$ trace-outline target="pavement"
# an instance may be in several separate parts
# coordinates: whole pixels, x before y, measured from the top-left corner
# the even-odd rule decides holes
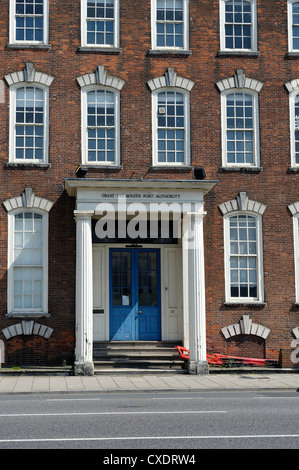
[[[122,372],[107,374],[100,374],[92,376],[74,376],[57,372],[47,373],[30,372],[30,371],[11,374],[3,372],[0,368],[0,394],[58,393],[75,393],[88,392],[92,393],[115,392],[155,392],[168,391],[181,392],[250,391],[286,391],[299,392],[299,370],[282,370],[278,371],[268,370],[241,370],[225,372],[214,372],[207,375],[191,375],[174,372],[165,374],[153,373],[128,373]]]

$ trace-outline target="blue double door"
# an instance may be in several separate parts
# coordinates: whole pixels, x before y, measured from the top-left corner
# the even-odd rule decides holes
[[[161,339],[161,305],[160,282],[160,250],[156,249],[147,249],[130,248],[126,249],[110,249],[110,340],[119,341],[156,341]]]

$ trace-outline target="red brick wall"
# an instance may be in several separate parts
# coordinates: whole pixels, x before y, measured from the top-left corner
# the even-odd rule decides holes
[[[265,354],[267,358],[277,358],[280,347],[289,347],[292,338],[290,330],[299,324],[298,312],[295,303],[292,218],[287,210],[287,205],[299,199],[298,175],[286,173],[290,165],[289,124],[289,97],[283,83],[299,77],[299,59],[287,59],[287,3],[280,0],[258,1],[258,49],[262,54],[257,57],[218,57],[219,45],[219,0],[190,0],[190,47],[192,55],[185,57],[160,56],[154,57],[147,54],[151,46],[150,1],[120,0],[120,54],[84,53],[76,51],[80,45],[80,2],[50,0],[50,50],[8,50],[9,0],[2,0],[0,7],[0,80],[9,73],[23,69],[26,62],[33,62],[36,69],[56,77],[50,88],[50,135],[49,158],[52,167],[45,169],[4,168],[8,158],[9,89],[5,82],[5,102],[0,104],[0,201],[21,194],[25,186],[32,187],[36,194],[49,199],[55,203],[50,213],[49,238],[49,311],[52,316],[41,321],[55,329],[49,340],[33,338],[31,347],[39,351],[38,356],[48,361],[61,356],[61,351],[71,355],[74,348],[75,267],[75,224],[73,217],[74,202],[63,192],[63,178],[75,176],[76,169],[81,160],[81,124],[80,90],[75,78],[86,73],[92,73],[99,64],[105,66],[109,74],[122,78],[126,82],[121,94],[121,171],[89,170],[87,177],[169,179],[194,179],[193,172],[164,170],[152,172],[151,95],[146,83],[149,79],[163,75],[168,67],[173,67],[178,74],[196,81],[191,94],[191,143],[192,165],[204,166],[208,179],[219,180],[218,186],[206,196],[205,241],[206,295],[207,315],[207,337],[208,351],[225,352],[230,348],[221,333],[220,328],[239,321],[243,314],[249,314],[253,321],[272,329],[266,341]],[[241,191],[246,191],[249,198],[268,205],[263,217],[264,280],[266,307],[225,307],[223,225],[223,218],[218,208],[219,204],[234,198]],[[221,124],[220,94],[214,84],[222,79],[233,76],[237,69],[243,69],[246,75],[265,83],[259,95],[261,159],[262,172],[258,174],[221,173]],[[7,248],[7,213],[0,205],[0,338],[4,340],[1,330],[14,322],[6,318]],[[15,338],[7,341],[9,356],[15,358],[26,340]],[[233,352],[238,353],[236,343]]]

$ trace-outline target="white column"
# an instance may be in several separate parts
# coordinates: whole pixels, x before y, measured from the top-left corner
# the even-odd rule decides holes
[[[182,263],[183,285],[183,346],[189,350],[189,253],[188,249],[189,243],[189,231],[190,217],[184,214],[182,222]]]
[[[91,218],[94,211],[74,211],[76,223],[76,337],[75,360],[75,375],[93,375],[94,371],[93,358],[93,286],[92,259],[92,235]]]
[[[205,213],[201,210],[198,212],[187,214],[188,226],[188,230],[184,235],[185,239],[184,246],[184,261],[188,266],[188,286],[184,286],[187,291],[187,296],[189,327],[189,357],[188,370],[190,374],[208,374],[208,364],[206,358],[206,322],[205,299],[205,281],[204,258],[203,227],[203,220]]]

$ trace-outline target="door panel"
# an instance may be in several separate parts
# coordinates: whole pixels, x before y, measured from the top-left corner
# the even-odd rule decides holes
[[[132,282],[133,278],[132,273],[132,252],[128,251],[112,250],[110,258],[111,275],[110,284],[112,289],[110,301],[110,308],[111,312],[110,321],[110,331],[111,339],[118,340],[132,340],[132,335],[134,308],[132,301]]]
[[[164,263],[165,267],[164,276],[164,281],[166,289],[164,299],[164,330],[163,339],[170,341],[179,341],[183,339],[183,294],[182,287],[183,283],[182,274],[182,253],[179,248],[167,247],[164,252]]]
[[[160,254],[159,250],[141,249],[110,249],[110,340],[159,340],[161,336],[160,278]]]
[[[137,254],[138,282],[138,327],[139,339],[150,340],[158,339],[156,335],[160,334],[160,285],[158,285],[159,275],[158,251],[139,251]]]

